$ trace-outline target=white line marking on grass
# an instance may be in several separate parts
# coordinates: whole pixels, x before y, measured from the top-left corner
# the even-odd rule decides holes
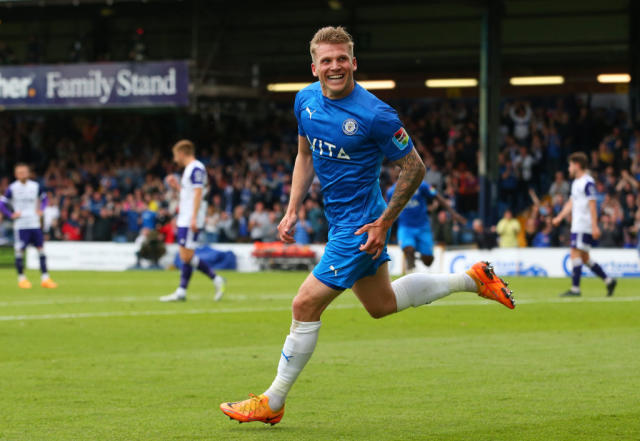
[[[159,296],[131,296],[119,297],[113,296],[111,297],[53,297],[46,299],[20,300],[16,301],[6,301],[0,302],[0,307],[23,306],[34,306],[63,304],[82,304],[105,303],[126,303],[149,302],[159,302]],[[262,295],[251,295],[233,294],[225,298],[225,301],[267,300],[293,299],[295,293],[290,294]],[[188,300],[202,300],[213,299],[213,295],[208,296],[196,295],[189,295]]]
[[[52,320],[59,319],[66,319],[124,317],[149,316],[163,316],[209,314],[215,314],[289,311],[291,306],[282,306],[278,307],[235,308],[205,309],[182,309],[160,310],[126,311],[87,312],[71,313],[41,314],[12,315],[0,316],[0,321]],[[526,304],[560,304],[583,303],[606,303],[635,302],[640,301],[640,296],[632,296],[630,297],[601,297],[571,298],[525,299],[517,300],[517,305]],[[488,300],[463,300],[459,301],[439,301],[428,306],[483,306],[496,303]],[[351,304],[338,304],[330,306],[331,309],[351,309],[363,307],[358,303]]]
[[[76,313],[44,314],[24,315],[0,316],[0,321],[44,320],[61,319],[95,318],[108,317],[162,316],[183,315],[239,313],[290,311],[290,307],[245,308],[198,309],[188,309],[133,311],[118,311],[98,312]],[[346,305],[337,305],[331,307],[334,309],[351,309],[361,306],[358,304],[348,304]]]

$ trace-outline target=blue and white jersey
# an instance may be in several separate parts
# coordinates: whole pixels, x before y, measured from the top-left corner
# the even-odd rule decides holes
[[[583,176],[574,180],[571,186],[572,214],[571,227],[571,233],[586,233],[591,234],[592,230],[592,224],[591,213],[589,207],[589,201],[595,200],[596,196],[595,181],[589,174],[585,173]]]
[[[207,206],[205,199],[208,189],[208,181],[206,169],[200,161],[194,160],[186,166],[183,172],[180,183],[180,191],[179,212],[177,222],[177,227],[190,227],[193,213],[194,203],[194,190],[197,188],[202,188],[202,198],[196,220],[198,228],[203,228]]]
[[[399,159],[411,152],[413,144],[397,115],[396,111],[356,83],[354,90],[347,97],[333,100],[323,96],[319,82],[315,82],[298,92],[295,99],[294,110],[298,123],[298,134],[308,139],[312,153],[315,172],[320,182],[324,200],[325,213],[330,225],[344,227],[361,226],[378,218],[386,207],[379,184],[380,169],[384,156],[392,161]]]
[[[398,217],[398,226],[430,228],[430,221],[428,213],[428,205],[432,202],[436,195],[436,191],[427,182],[422,182],[405,207]],[[395,183],[387,192],[387,200],[390,200],[395,190]]]
[[[21,216],[13,221],[14,230],[27,229],[36,229],[41,227],[40,220],[37,211],[41,206],[42,202],[46,197],[44,190],[36,181],[28,180],[24,183],[17,181],[11,183],[3,196],[0,196],[0,201],[7,205],[11,205],[13,212],[20,212]]]

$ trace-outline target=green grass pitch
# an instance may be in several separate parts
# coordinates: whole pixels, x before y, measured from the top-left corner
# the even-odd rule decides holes
[[[221,303],[212,302],[210,284],[201,274],[194,274],[188,303],[160,304],[156,298],[173,290],[178,278],[177,272],[127,272],[123,273],[59,272],[53,274],[61,287],[49,292],[36,285],[31,291],[18,291],[14,271],[3,268],[0,272],[0,440],[154,440],[640,440],[640,282],[636,279],[620,280],[615,298],[605,298],[601,281],[585,279],[582,299],[558,300],[557,294],[567,288],[568,279],[510,278],[518,304],[514,311],[468,294],[456,294],[433,304],[380,320],[371,320],[350,291],[343,294],[325,314],[316,352],[289,396],[285,417],[278,426],[230,422],[218,409],[219,402],[244,399],[249,392],[261,393],[273,379],[282,344],[290,323],[289,304],[305,273],[227,273],[228,293]],[[38,273],[29,272],[32,281],[38,280]]]

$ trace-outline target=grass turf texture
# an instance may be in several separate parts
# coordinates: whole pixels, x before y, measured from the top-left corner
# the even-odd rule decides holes
[[[290,395],[283,423],[273,427],[257,423],[239,425],[225,417],[217,407],[222,400],[243,400],[248,392],[260,393],[271,383],[290,321],[289,303],[305,273],[226,274],[229,292],[222,303],[211,302],[212,288],[202,275],[194,275],[187,303],[161,305],[156,298],[173,290],[178,272],[133,272],[119,273],[59,272],[52,274],[61,287],[49,292],[36,285],[31,291],[18,291],[12,269],[0,271],[0,440],[369,440],[640,440],[640,300],[637,280],[620,280],[614,299],[604,299],[604,285],[591,278],[583,282],[583,299],[560,300],[555,296],[567,287],[567,279],[510,278],[519,303],[514,312],[469,294],[457,294],[432,304],[377,321],[369,318],[350,291],[343,294],[325,314],[316,352]],[[38,273],[29,272],[32,282],[38,281]]]

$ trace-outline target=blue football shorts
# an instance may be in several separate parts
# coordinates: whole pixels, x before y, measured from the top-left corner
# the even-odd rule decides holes
[[[323,283],[331,288],[339,291],[351,288],[355,282],[365,277],[374,275],[382,264],[391,260],[388,254],[386,245],[389,239],[390,231],[388,232],[384,248],[380,256],[374,260],[373,255],[360,251],[359,247],[367,241],[367,233],[357,236],[353,234],[360,228],[356,227],[340,227],[332,226],[329,231],[329,239],[320,262],[314,268],[313,275]]]
[[[417,227],[411,227],[399,225],[397,234],[400,247],[403,249],[407,247],[412,247],[424,256],[433,256],[433,236],[429,226]]]

